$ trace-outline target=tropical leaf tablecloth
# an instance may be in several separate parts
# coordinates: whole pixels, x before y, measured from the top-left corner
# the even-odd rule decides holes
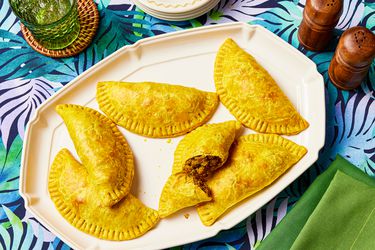
[[[333,86],[328,77],[327,71],[334,49],[329,52],[315,53],[304,50],[300,45],[297,38],[297,31],[302,15],[305,0],[223,0],[208,14],[193,20],[181,22],[168,22],[156,19],[144,13],[128,0],[97,0],[101,18],[99,30],[91,46],[84,52],[77,56],[64,59],[51,59],[35,52],[27,44],[21,35],[19,22],[10,10],[8,0],[0,0],[0,204],[0,248],[7,249],[70,249],[67,245],[41,225],[33,216],[25,210],[23,201],[18,192],[20,163],[25,126],[37,107],[75,77],[124,45],[131,44],[142,38],[179,30],[220,23],[242,21],[262,25],[300,50],[316,63],[319,71],[325,78],[326,111],[326,140],[317,162],[304,174],[264,207],[232,229],[220,232],[216,237],[179,247],[185,249],[205,249],[214,247],[218,249],[254,249],[261,241],[283,217],[304,192],[311,183],[330,163],[338,153],[345,157],[359,168],[371,176],[375,176],[375,62],[371,66],[369,74],[361,86],[356,91],[340,91]],[[371,0],[344,0],[344,10],[337,27],[338,33],[350,27],[360,25],[375,31],[375,3]]]

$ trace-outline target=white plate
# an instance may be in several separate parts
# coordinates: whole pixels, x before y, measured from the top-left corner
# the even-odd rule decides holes
[[[208,12],[212,9],[218,4],[220,0],[212,0],[206,1],[204,5],[196,6],[198,8],[193,8],[193,9],[175,13],[170,11],[161,11],[157,9],[153,8],[153,6],[148,4],[141,0],[133,0],[134,4],[135,4],[141,9],[148,14],[155,17],[163,20],[174,21],[180,21],[189,20],[200,16]]]
[[[278,37],[261,26],[253,26],[243,23],[210,26],[172,33],[144,39],[131,46],[126,46],[86,71],[41,105],[27,127],[24,143],[20,181],[20,192],[25,201],[25,207],[36,216],[38,220],[59,237],[75,249],[159,249],[196,241],[216,235],[221,230],[231,228],[254,212],[270,200],[300,175],[317,160],[318,152],[323,145],[325,136],[325,106],[323,77],[317,72],[315,64],[294,48]],[[238,205],[210,227],[203,226],[193,208],[186,209],[169,218],[161,220],[155,228],[143,236],[134,240],[118,242],[101,240],[84,233],[73,227],[58,213],[49,197],[47,186],[49,168],[54,157],[61,148],[66,147],[76,154],[66,128],[61,119],[54,110],[56,105],[62,103],[71,103],[98,108],[95,98],[96,82],[106,80],[149,81],[166,82],[195,87],[208,91],[215,91],[213,79],[213,68],[216,51],[227,37],[232,38],[242,47],[251,53],[273,76],[304,118],[310,123],[310,127],[298,135],[287,137],[309,150],[305,157],[272,185]],[[146,204],[154,209],[158,209],[158,200],[163,186],[171,171],[174,149],[182,137],[174,138],[169,144],[167,139],[148,139],[131,133],[121,128],[134,153],[136,161],[136,173],[132,192]],[[225,121],[234,118],[221,103],[210,123]],[[191,216],[187,219],[183,216],[186,212]],[[249,129],[244,133],[252,133]]]
[[[199,9],[207,4],[212,0],[177,0],[179,1],[173,0],[139,0],[142,4],[158,12],[174,14],[188,12]]]

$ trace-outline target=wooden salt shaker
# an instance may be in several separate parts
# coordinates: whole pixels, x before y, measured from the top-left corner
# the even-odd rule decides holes
[[[300,25],[298,33],[298,37],[299,41],[303,46],[309,50],[316,51],[321,51],[325,49],[329,43],[332,38],[334,29],[337,24],[342,13],[343,5],[343,0],[307,0],[303,13],[303,19]]]
[[[334,55],[331,61],[328,72],[331,80],[337,87],[346,90],[350,90],[359,86],[367,74],[370,66],[375,56],[375,36],[368,28],[356,26],[349,29],[344,32],[340,39]]]

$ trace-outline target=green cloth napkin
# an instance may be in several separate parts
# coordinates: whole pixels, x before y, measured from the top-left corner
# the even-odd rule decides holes
[[[290,250],[292,246],[296,248],[300,246],[300,242],[307,242],[306,236],[304,229],[305,225],[307,230],[312,230],[312,225],[306,225],[310,217],[322,199],[325,194],[329,195],[328,188],[339,169],[341,173],[347,175],[351,178],[371,187],[371,189],[375,187],[375,180],[355,167],[343,158],[341,156],[337,156],[336,160],[332,163],[328,169],[316,179],[305,193],[293,208],[257,248],[257,250],[266,250],[271,249]],[[351,222],[351,218],[357,217],[360,211],[355,211],[351,210],[356,200],[347,199],[346,193],[336,194],[337,198],[341,198],[345,202],[345,206],[336,211],[337,213],[345,211],[349,211],[351,217],[342,218],[335,222],[332,218],[326,219],[328,224],[340,223],[342,230],[346,229],[351,230],[347,225]],[[375,249],[375,241],[370,237],[365,237],[366,233],[374,235],[375,231],[375,227],[371,227],[374,229],[361,233],[357,241],[366,244],[361,241],[373,241],[368,243],[373,245],[372,249]],[[334,234],[327,234],[325,239],[334,238],[341,238],[342,232],[340,231]],[[371,203],[367,203],[373,198],[368,196],[367,199],[362,205]],[[335,212],[332,208],[326,207],[327,211]],[[373,222],[372,216],[369,220],[370,226]],[[355,188],[350,190],[358,194]],[[308,249],[308,246],[303,246],[303,249]],[[322,240],[315,238],[315,242]],[[358,197],[354,193],[352,197]],[[319,226],[316,230],[322,230]],[[314,249],[320,249],[315,246]],[[374,196],[375,192],[371,195]],[[325,249],[327,249],[325,244]]]
[[[336,249],[375,249],[375,241],[373,237],[375,232],[375,188],[361,182],[345,174],[338,170],[335,175],[330,185],[321,200],[312,213],[293,244],[291,250]]]

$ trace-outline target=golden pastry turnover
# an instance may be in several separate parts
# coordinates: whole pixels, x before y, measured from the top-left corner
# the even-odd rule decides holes
[[[168,179],[163,189],[159,203],[159,213],[162,218],[167,216],[181,209],[196,205],[202,202],[211,200],[211,192],[206,183],[208,179],[216,169],[220,168],[227,159],[229,150],[235,138],[241,127],[241,123],[234,121],[230,121],[221,123],[204,125],[191,132],[182,139],[175,150],[174,159],[174,163],[172,169],[172,174]]]
[[[81,160],[83,165],[87,170],[90,183],[98,187],[97,199],[102,206],[112,206],[128,194],[131,186],[134,174],[134,169],[133,156],[130,148],[126,140],[117,127],[111,120],[93,109],[76,105],[67,104],[57,105],[56,110],[63,119],[65,123],[78,155]]]
[[[211,225],[223,214],[230,208],[246,198],[261,190],[270,184],[301,159],[307,152],[306,148],[284,138],[280,136],[272,134],[251,134],[239,138],[232,148],[230,156],[224,166],[217,170],[207,182],[208,187],[211,189],[213,200],[202,204],[198,205],[197,210],[203,224],[207,226]]]
[[[236,121],[226,121],[226,122],[211,124],[206,124],[196,129],[187,135],[181,140],[176,149],[174,155],[174,164],[172,169],[172,173],[184,172],[196,175],[203,175],[213,171],[222,166],[227,159],[229,150],[237,134],[241,128],[241,124]]]
[[[307,121],[301,116],[268,72],[249,54],[242,49],[231,39],[227,39],[218,51],[215,62],[214,73],[214,78],[217,92],[221,101],[236,118],[247,127],[256,131],[263,133],[269,133],[290,135],[297,134],[306,129],[309,125]]]
[[[158,211],[161,218],[166,217],[184,208],[188,207],[193,206],[200,203],[205,201],[209,201],[212,199],[207,192],[194,182],[193,178],[185,173],[179,173],[175,174],[172,174],[168,179],[163,189],[159,202],[159,207]]]
[[[85,167],[75,160],[71,154],[67,149],[62,149],[55,158],[51,167],[49,176],[48,187],[51,198],[60,214],[71,224],[80,230],[84,232],[102,239],[111,240],[129,240],[141,236],[155,226],[159,220],[158,212],[147,207],[130,193],[112,207],[103,207],[99,202],[97,192],[99,187],[90,183],[89,174]]]
[[[126,82],[99,82],[97,86],[97,93],[96,97],[100,108],[104,113],[116,123],[130,131],[144,136],[157,138],[174,137],[184,134],[207,122],[211,117],[217,108],[219,101],[216,93],[202,91],[192,88],[181,86],[161,83],[145,82],[136,83]]]

